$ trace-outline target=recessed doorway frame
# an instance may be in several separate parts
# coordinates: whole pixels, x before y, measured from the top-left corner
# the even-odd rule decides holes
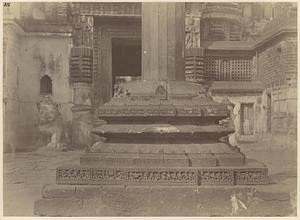
[[[97,106],[105,103],[111,100],[113,93],[113,87],[112,64],[112,38],[123,38],[141,40],[142,42],[142,29],[141,18],[127,18],[132,22],[126,22],[127,17],[122,17],[119,19],[123,20],[123,25],[121,21],[119,22],[113,21],[112,24],[106,23],[94,23],[94,39],[93,43],[94,47],[94,77],[93,81],[94,95],[94,105]]]

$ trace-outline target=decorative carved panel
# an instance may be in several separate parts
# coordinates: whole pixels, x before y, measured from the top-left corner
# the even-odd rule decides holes
[[[262,169],[256,168],[257,169],[253,168],[254,169],[242,169],[235,171],[235,176],[236,184],[242,185],[243,184],[263,184],[267,182],[268,181],[267,168],[260,168]]]
[[[89,2],[81,3],[83,2],[79,2],[77,3],[72,3],[74,12],[76,13],[88,15],[107,16],[141,16],[141,3],[137,2],[133,3],[134,2],[114,2],[116,3],[110,2]]]
[[[166,167],[154,168],[119,168],[105,167],[101,168],[91,167],[90,168],[84,167],[61,167],[56,169],[56,180],[57,184],[84,184],[89,185],[100,184],[98,185],[107,184],[129,184],[133,185],[137,184],[142,185],[227,185],[262,184],[268,184],[267,168],[207,168],[203,169],[191,168],[170,168]]]

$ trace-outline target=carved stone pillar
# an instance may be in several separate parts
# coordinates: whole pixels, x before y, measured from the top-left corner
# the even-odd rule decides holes
[[[185,18],[185,30],[186,34],[185,43],[185,80],[187,81],[199,83],[204,81],[204,63],[203,50],[200,46],[200,16],[191,16],[191,15]]]
[[[73,48],[71,49],[70,70],[70,80],[72,84],[73,92],[73,101],[74,105],[72,108],[73,116],[72,139],[72,143],[74,147],[86,147],[89,141],[89,129],[92,124],[92,87],[93,59],[93,47],[92,43],[93,35],[93,16],[75,15],[73,18]]]

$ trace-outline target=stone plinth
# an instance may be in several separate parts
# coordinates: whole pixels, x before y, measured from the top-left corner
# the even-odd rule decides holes
[[[162,186],[158,187],[152,186],[147,187],[127,186],[71,186],[71,188],[63,186],[52,186],[45,188],[42,199],[35,202],[34,214],[41,216],[203,216],[230,216],[232,208],[230,200],[230,196],[238,192],[241,196],[238,198],[247,206],[247,210],[240,209],[236,216],[285,216],[289,215],[292,209],[290,202],[290,194],[268,190],[263,186],[259,187],[250,204],[247,200],[247,194],[250,189],[246,186],[229,186],[204,186],[200,187],[192,186],[187,187],[175,186]],[[59,198],[56,195],[57,191],[62,191]]]

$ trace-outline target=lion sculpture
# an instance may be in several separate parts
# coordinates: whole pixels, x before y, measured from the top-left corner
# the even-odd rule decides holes
[[[67,149],[66,144],[65,142],[62,142],[63,138],[67,138],[67,136],[64,127],[63,119],[61,114],[59,111],[59,105],[53,101],[50,97],[51,96],[45,96],[37,103],[38,113],[38,127],[41,133],[52,136],[51,137],[51,141],[42,149],[56,150],[63,151]]]

